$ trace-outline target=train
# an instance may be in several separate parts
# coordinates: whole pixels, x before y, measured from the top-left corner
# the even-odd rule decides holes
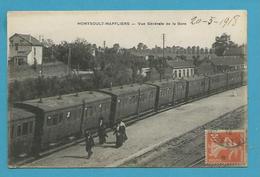
[[[9,156],[13,157],[34,156],[38,155],[43,151],[62,142],[81,137],[85,130],[94,131],[97,129],[99,120],[102,117],[105,124],[111,128],[120,120],[126,120],[132,117],[137,119],[142,115],[152,112],[156,112],[166,107],[176,105],[197,97],[206,96],[210,94],[242,86],[247,84],[247,72],[242,70],[216,74],[177,79],[163,79],[159,81],[150,81],[140,84],[133,84],[101,89],[94,91],[87,91],[59,96],[24,101],[15,103],[9,109],[9,118],[8,122],[9,136]]]

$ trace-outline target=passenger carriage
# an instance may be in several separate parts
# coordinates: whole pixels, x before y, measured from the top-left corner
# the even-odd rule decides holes
[[[109,122],[110,107],[111,101],[111,97],[105,94],[97,92],[85,92],[81,92],[77,94],[73,94],[63,95],[60,97],[50,97],[42,99],[40,102],[39,99],[31,100],[15,104],[18,106],[27,109],[36,114],[37,118],[35,136],[36,134],[35,144],[37,148],[33,151],[39,151],[39,148],[44,149],[50,146],[55,145],[63,140],[67,140],[68,137],[72,138],[76,136],[80,136],[85,129],[91,129],[97,127],[99,118],[102,116],[104,117],[104,122],[107,123]]]
[[[197,77],[193,77],[187,78],[187,94],[188,92],[187,97],[190,98],[197,97],[202,95],[206,92],[208,91],[209,87],[209,79],[207,77],[201,76],[195,76]]]
[[[228,86],[229,88],[233,88],[236,87],[242,83],[242,71],[240,70],[236,71],[232,71],[228,72]]]
[[[186,100],[187,90],[186,91],[187,81],[183,79],[175,79],[174,82],[174,104],[177,103],[178,103],[182,102]]]
[[[9,143],[8,141],[9,147],[9,156],[14,157],[21,157],[29,155],[31,151],[33,143],[34,135],[35,120],[36,116],[32,113],[22,109],[16,108],[11,107],[9,111],[8,129],[9,131]]]
[[[227,88],[227,73],[218,73],[220,74],[216,74],[208,76],[209,78],[210,92],[219,91]]]
[[[109,88],[98,90],[104,93],[110,94],[112,97],[111,118],[110,117],[111,122],[111,126],[112,125],[121,119],[125,119],[129,117],[129,116],[138,115],[144,112],[149,111],[154,109],[156,96],[156,87],[151,85],[143,84],[130,84],[132,85],[127,85]]]
[[[163,80],[159,81],[147,82],[146,84],[152,85],[156,87],[157,88],[156,95],[156,99],[157,97],[155,104],[155,108],[158,109],[163,106],[166,106],[170,104],[173,104],[174,100],[174,81],[172,80]]]
[[[81,93],[86,95],[82,95],[81,98],[83,98],[83,104],[84,110],[82,118],[82,122],[81,129],[84,130],[89,129],[89,130],[97,128],[99,123],[100,118],[103,117],[103,123],[108,127],[110,122],[110,118],[111,104],[112,100],[111,96],[100,92],[83,92]]]

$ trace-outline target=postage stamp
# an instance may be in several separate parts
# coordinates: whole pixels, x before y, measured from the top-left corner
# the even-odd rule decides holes
[[[246,165],[246,134],[245,130],[206,130],[205,133],[205,163],[208,164],[214,164],[233,165]]]

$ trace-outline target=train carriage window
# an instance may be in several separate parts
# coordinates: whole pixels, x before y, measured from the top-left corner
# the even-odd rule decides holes
[[[67,112],[66,117],[68,119],[72,118],[71,117],[71,112],[69,112],[71,111]]]
[[[168,96],[171,92],[170,88],[167,88],[167,94]]]
[[[108,111],[110,108],[110,104],[108,103],[107,102],[105,111]]]
[[[132,96],[129,96],[128,102],[130,103],[128,104],[132,104]]]
[[[140,101],[144,101],[144,94],[141,94],[140,97]]]
[[[89,116],[92,116],[93,115],[93,111],[92,107],[89,107],[88,110]]]
[[[153,92],[150,92],[150,93],[149,97],[152,98],[153,98]]]
[[[104,112],[106,112],[107,111],[109,106],[108,103],[105,103],[104,106]]]
[[[18,125],[17,128],[17,136],[21,136],[22,130],[22,129],[21,125]]]
[[[52,119],[53,121],[53,125],[57,125],[58,124],[58,120],[59,116],[58,114],[54,114]]]
[[[105,106],[105,112],[109,110],[109,103],[106,103]]]
[[[135,98],[136,100],[135,96],[136,98],[135,94],[133,97],[132,95],[132,103],[135,103]]]
[[[59,115],[59,122],[62,122],[63,118],[63,113],[62,111]]]
[[[33,121],[30,121],[29,124],[29,133],[31,134],[33,130]]]
[[[145,101],[146,97],[145,93],[144,95],[143,93],[143,101]]]
[[[28,122],[24,122],[26,123],[23,123],[22,128],[22,135],[27,135],[28,133]]]
[[[47,118],[47,126],[51,126],[52,124],[52,118],[53,117],[49,116]]]
[[[127,96],[124,100],[124,105],[127,104],[128,104],[128,100]]]
[[[132,102],[133,104],[136,103],[136,98],[135,94],[132,98]]]
[[[124,107],[125,101],[125,99],[122,99],[121,102],[121,106]]]
[[[102,105],[101,112],[105,112],[106,107],[106,103],[102,103]]]
[[[97,106],[93,106],[93,115],[95,115],[96,114],[98,110],[98,106],[96,105]]]

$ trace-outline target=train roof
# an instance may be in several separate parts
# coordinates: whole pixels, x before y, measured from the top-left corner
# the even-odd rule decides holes
[[[110,88],[100,89],[100,91],[108,93],[115,95],[121,95],[129,93],[138,91],[139,89],[143,90],[142,89],[154,88],[156,87],[151,85],[145,84],[128,84],[130,85],[126,85],[114,87]]]
[[[185,80],[190,81],[201,79],[204,79],[206,77],[204,76],[193,76],[195,77],[191,77],[185,78]]]
[[[234,70],[232,71],[227,72],[229,73],[235,73],[242,72],[242,70]]]
[[[35,116],[34,114],[25,110],[24,109],[11,107],[9,111],[9,121],[14,121],[24,119],[31,118]]]
[[[166,80],[168,79],[162,79],[164,80],[159,81],[161,80],[151,81],[146,82],[147,84],[151,84],[154,85],[159,86],[170,83],[174,83],[174,80],[170,79]]]
[[[79,92],[77,97],[75,93],[71,94],[62,95],[60,99],[59,100],[58,96],[52,97],[42,98],[42,102],[39,101],[39,99],[29,100],[22,102],[22,104],[29,105],[35,107],[37,107],[43,110],[48,111],[65,108],[67,107],[80,105],[81,104],[82,104],[84,99],[85,103],[97,101],[107,99],[112,97],[106,94],[94,91],[86,91],[84,92]]]
[[[224,76],[228,73],[214,73],[216,74],[206,75],[209,77],[213,77]]]

